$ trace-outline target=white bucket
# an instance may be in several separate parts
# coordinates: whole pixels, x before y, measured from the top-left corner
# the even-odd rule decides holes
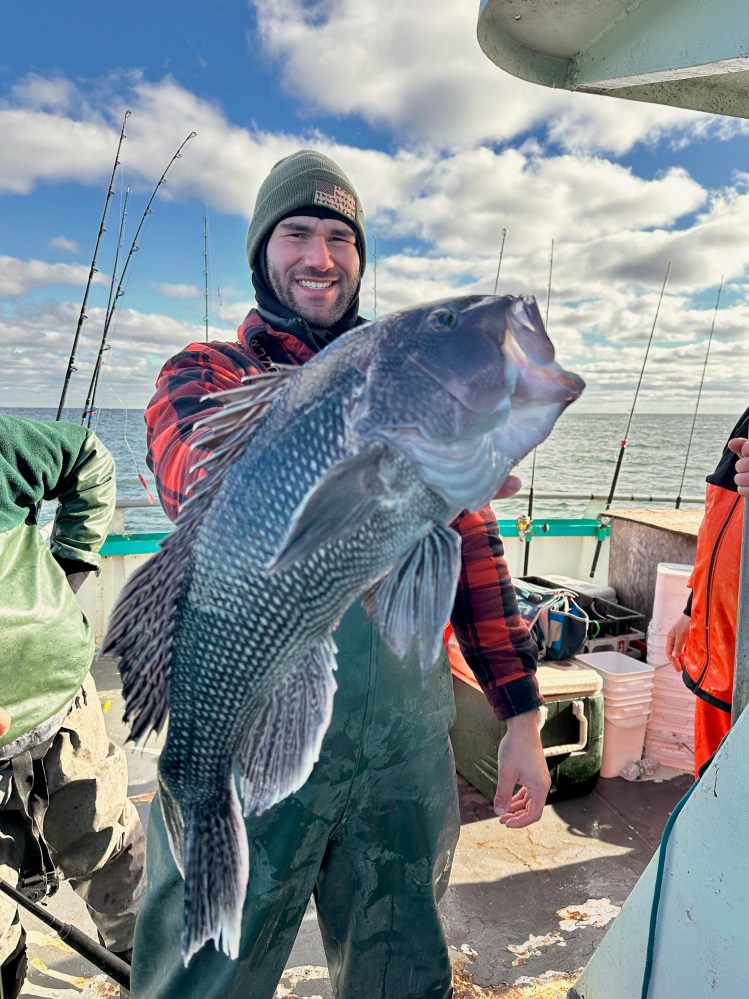
[[[654,699],[652,703],[652,711],[660,717],[681,720],[693,729],[694,723],[694,705],[689,705],[682,702],[668,702]]]
[[[634,704],[650,704],[653,696],[652,690],[649,689],[644,691],[628,692],[621,693],[604,691],[604,702],[607,707],[627,706]]]
[[[682,709],[693,711],[693,704],[695,699],[695,695],[683,685],[678,676],[675,676],[677,682],[672,685],[657,679],[654,684],[652,694],[654,701],[661,700],[666,704],[678,706]]]
[[[663,708],[667,710],[671,709],[677,711],[682,711],[690,715],[694,716],[694,708],[695,696],[685,686],[683,695],[680,690],[667,690],[662,687],[653,687],[653,707]]]
[[[666,634],[676,619],[682,614],[688,598],[689,592],[687,582],[694,566],[689,565],[669,563],[658,563],[656,582],[650,629],[654,632],[661,632]]]
[[[608,720],[620,725],[629,727],[640,722],[647,723],[650,715],[650,706],[647,704],[631,705],[613,708],[606,705],[604,708],[604,723]]]
[[[645,755],[656,758],[662,766],[682,772],[687,773],[692,773],[694,769],[694,758],[693,753],[682,751],[675,751],[658,742],[652,742],[648,736],[645,746]]]
[[[671,661],[665,653],[651,652],[649,648],[647,659],[648,664],[652,666],[656,669],[660,669],[666,667],[672,667]]]
[[[601,651],[603,652],[578,654],[575,658],[598,671],[604,679],[604,686],[607,681],[617,681],[630,679],[639,680],[645,677],[652,679],[653,670],[651,666],[617,651]]]
[[[604,710],[604,734],[602,760],[600,776],[605,778],[618,776],[621,769],[629,761],[641,759],[646,731],[646,721],[644,717],[640,719],[623,721],[609,718]]]

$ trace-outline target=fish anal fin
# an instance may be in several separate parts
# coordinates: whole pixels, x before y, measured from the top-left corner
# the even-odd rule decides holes
[[[312,650],[296,669],[287,674],[255,716],[252,726],[246,734],[239,752],[240,786],[245,814],[260,814],[299,789],[306,781],[319,757],[321,745],[332,715],[334,696],[337,686],[334,676],[336,647],[332,637],[328,637]]]
[[[437,656],[444,628],[448,620],[453,606],[460,568],[461,538],[455,531],[441,524],[435,524],[428,534],[424,536],[377,586],[374,596],[382,633],[389,646],[401,658],[405,657],[414,639],[418,641],[420,663],[423,677],[427,675]]]
[[[334,465],[301,503],[293,515],[288,532],[279,551],[268,567],[270,572],[277,573],[310,556],[324,546],[355,532],[380,508],[390,489],[383,467],[388,455],[387,447],[380,443],[372,443],[355,454]]]

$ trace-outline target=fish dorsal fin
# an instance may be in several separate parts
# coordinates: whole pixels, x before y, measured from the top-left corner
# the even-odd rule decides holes
[[[423,677],[427,675],[437,656],[443,632],[453,606],[460,568],[461,538],[455,531],[441,524],[435,524],[432,529],[378,585],[365,601],[365,606],[371,607],[373,602],[377,611],[383,636],[395,654],[404,658],[415,637],[418,642],[420,663]]]
[[[298,368],[286,365],[282,370],[249,376],[241,387],[209,395],[208,399],[226,403],[221,410],[196,423],[194,428],[207,427],[209,431],[200,438],[200,446],[214,449],[212,454],[198,464],[206,468],[206,474],[194,484],[177,520],[176,528],[162,543],[160,550],[128,580],[113,612],[101,650],[118,656],[131,739],[136,740],[162,727],[168,713],[173,628],[177,605],[205,507],[205,497],[211,494],[231,463],[253,434],[261,418]]]
[[[260,422],[274,401],[285,388],[291,376],[299,371],[298,366],[286,365],[272,371],[266,371],[244,377],[242,386],[204,396],[203,400],[223,403],[223,408],[196,422],[193,429],[206,429],[200,440],[200,446],[210,448],[212,453],[194,465],[193,469],[204,468],[207,475],[198,481],[193,488],[189,501],[203,494],[207,488],[213,488],[255,432]]]
[[[389,455],[387,447],[381,443],[372,443],[357,453],[335,464],[305,497],[292,516],[288,532],[277,554],[268,567],[272,573],[279,572],[308,557],[321,548],[350,534],[363,525],[382,505],[391,491],[387,475],[383,475]]]
[[[333,673],[336,668],[336,647],[332,637],[328,636],[293,670],[272,691],[267,701],[258,710],[252,726],[245,736],[239,753],[240,787],[245,815],[262,813],[300,788],[306,781],[319,757],[322,741],[331,720],[334,694],[337,686]]]

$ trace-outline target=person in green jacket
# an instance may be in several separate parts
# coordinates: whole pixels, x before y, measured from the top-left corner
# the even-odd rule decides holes
[[[114,461],[94,433],[68,423],[50,423],[0,414],[0,878],[38,897],[56,889],[58,871],[84,899],[103,943],[121,958],[130,959],[137,905],[145,885],[145,838],[135,809],[128,798],[125,754],[108,740],[98,694],[89,673],[94,647],[92,630],[74,595],[89,573],[100,568],[99,554],[115,505]],[[27,966],[25,937],[16,908],[5,895],[0,895],[0,996],[13,999],[20,994]],[[41,500],[57,501],[57,513],[49,544],[36,525]]]

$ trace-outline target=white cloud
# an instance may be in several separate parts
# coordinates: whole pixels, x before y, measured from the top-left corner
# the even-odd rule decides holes
[[[13,135],[13,141],[0,143],[0,193],[28,194],[40,180],[76,180],[88,183],[95,183],[103,179],[108,163],[111,170],[116,142],[113,134],[102,122],[77,120],[63,114],[36,110],[31,107],[0,107],[0,134]]]
[[[37,74],[29,74],[14,85],[11,92],[15,101],[31,109],[40,111],[67,112],[75,102],[76,92],[74,84],[66,78],[61,76],[49,78],[43,77]]]
[[[0,313],[0,340],[3,344],[7,364],[0,376],[0,398],[3,406],[54,405],[59,398],[72,344],[80,307],[77,303],[48,301],[30,305],[12,315]],[[165,315],[122,309],[117,312],[109,336],[110,349],[106,352],[98,406],[119,406],[118,395],[130,406],[143,408],[152,395],[155,379],[165,360],[192,342],[205,340],[205,328],[201,325],[183,323]],[[83,406],[97,354],[104,320],[104,309],[92,308],[82,334],[76,358],[77,369],[70,385],[67,404],[74,409]],[[234,334],[213,326],[209,330],[209,339],[225,340],[234,338]],[[43,371],[40,367],[40,357],[44,358]]]
[[[60,235],[49,239],[49,246],[55,249],[59,249],[69,253],[78,253],[81,251],[78,243],[65,237],[65,236]]]
[[[166,283],[160,284],[157,283],[152,286],[158,293],[168,298],[191,300],[200,297],[202,293],[195,285],[175,283],[175,284]]]
[[[79,265],[53,264],[38,260],[21,260],[7,256],[0,256],[0,298],[13,298],[23,296],[33,289],[47,287],[51,285],[69,285],[80,286],[82,292],[88,277],[89,267]],[[103,284],[108,281],[102,273],[94,276],[94,283]]]
[[[370,237],[378,237],[378,314],[436,298],[493,290],[502,228],[507,230],[499,292],[535,294],[544,313],[552,238],[555,249],[549,326],[563,364],[580,370],[590,383],[580,407],[626,407],[649,333],[668,260],[673,268],[659,318],[653,361],[643,393],[649,406],[689,410],[697,379],[685,383],[683,370],[698,370],[718,281],[725,274],[728,298],[718,317],[714,350],[716,365],[706,382],[705,407],[730,412],[747,387],[731,357],[746,349],[749,185],[739,173],[732,189],[709,191],[679,168],[648,179],[590,149],[630,147],[633,141],[657,134],[679,140],[688,117],[691,130],[718,128],[711,118],[544,91],[507,79],[478,52],[468,57],[455,36],[465,71],[447,73],[462,108],[438,101],[420,132],[412,84],[424,65],[403,56],[386,60],[377,30],[353,46],[353,28],[370,26],[377,7],[350,0],[343,7],[317,7],[312,31],[320,82],[308,91],[325,109],[349,100],[353,110],[401,131],[410,141],[387,152],[348,145],[314,129],[296,134],[249,130],[230,123],[222,109],[167,79],[151,83],[138,74],[112,75],[96,93],[110,108],[132,108],[122,158],[126,178],[143,202],[187,133],[197,132],[158,195],[161,199],[248,219],[257,187],[276,160],[305,145],[331,154],[351,176],[365,204]],[[111,168],[122,119],[120,110],[110,119],[91,104],[91,94],[61,80],[32,79],[0,107],[0,129],[13,128],[14,142],[0,146],[0,192],[29,193],[40,183],[76,181],[89,186],[96,211]],[[88,266],[0,257],[0,298],[19,301],[0,315],[0,336],[11,352],[0,397],[35,401],[43,389],[54,397],[63,375],[80,305],[37,301],[40,290],[65,284],[83,292]],[[168,315],[170,304],[161,301],[151,313],[121,309],[108,362],[108,384],[132,405],[149,399],[160,364],[190,340],[203,341],[204,326]],[[232,266],[211,263],[224,300],[218,313],[211,304],[212,337],[228,339],[250,305],[240,241],[231,247]],[[452,6],[425,14],[419,0],[415,7],[388,8],[387,29],[407,47],[418,24],[429,22],[419,52],[452,59],[440,32],[449,34],[454,16]],[[261,5],[261,22],[274,52],[289,55],[289,78],[298,88],[309,83],[301,36],[303,4],[285,0],[277,8],[290,18],[288,40],[274,34],[275,13]],[[510,109],[501,126],[511,135],[542,119],[569,152],[550,156],[538,138],[501,150],[474,145],[488,128],[494,138],[504,100]],[[138,281],[174,300],[200,297],[199,287],[180,280],[182,273],[162,278],[157,267],[138,268],[126,301],[138,303]],[[76,383],[93,362],[100,311],[90,306]],[[453,119],[460,119],[453,134],[468,146],[441,152],[423,140],[443,133]],[[374,304],[372,255],[360,301],[369,314]],[[334,89],[326,54],[336,38],[341,43]],[[51,233],[45,237],[58,251],[77,252],[71,240]],[[732,380],[721,383],[719,359],[729,365]],[[40,347],[50,362],[41,373],[38,364]],[[373,72],[369,58],[384,60],[379,74]],[[376,119],[377,87],[385,98]],[[522,85],[522,100],[507,99]]]

